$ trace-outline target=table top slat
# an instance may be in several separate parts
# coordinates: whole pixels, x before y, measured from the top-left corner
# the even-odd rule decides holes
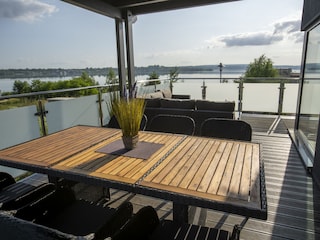
[[[251,189],[250,196],[252,201],[256,201],[256,202],[260,201],[260,181],[259,176],[260,164],[258,156],[259,156],[259,147],[258,145],[254,145],[253,148],[252,161],[251,176],[255,176],[251,178]]]
[[[199,190],[201,182],[206,180],[206,173],[209,167],[213,157],[218,147],[218,144],[216,144],[216,141],[210,139],[210,140],[207,141],[207,146],[206,144],[205,149],[208,148],[212,150],[210,151],[203,151],[200,156],[201,160],[201,164],[198,169],[198,174],[195,174],[197,175],[193,177],[188,187],[188,189],[189,189],[194,191]],[[210,177],[208,177],[208,180],[210,180]]]
[[[249,197],[250,191],[251,177],[252,153],[252,145],[247,145],[246,147],[243,165],[242,176],[240,184],[239,195],[241,198],[245,198],[248,199]]]
[[[179,166],[183,163],[179,163],[178,159],[180,159],[181,154],[183,157],[186,151],[187,151],[188,147],[186,147],[190,140],[186,138],[186,140],[182,142],[179,146],[179,150],[174,150],[175,153],[170,154],[164,161],[145,178],[146,181],[151,181],[157,183],[159,183],[165,179],[167,179],[163,182],[169,182],[175,177],[177,169],[179,169]]]
[[[242,174],[242,170],[245,152],[246,146],[245,144],[241,144],[239,147],[237,155],[237,160],[234,167],[233,176],[231,180],[229,192],[229,196],[234,198],[238,197],[242,198],[241,197],[239,194],[240,185],[238,184],[241,182]]]
[[[200,139],[196,139],[198,140],[196,141],[201,143],[196,149],[192,155],[190,152],[190,157],[188,163],[183,169],[183,174],[184,176],[178,186],[182,188],[186,188],[190,189],[190,184],[192,181],[194,177],[199,177],[203,176],[199,170],[200,167],[205,160],[205,158],[208,152],[208,139],[202,139],[200,142]]]
[[[220,186],[227,163],[233,144],[232,142],[226,142],[225,145],[225,147],[222,154],[220,159],[218,163],[218,165],[209,187],[207,191],[207,193],[213,194],[217,194]]]
[[[235,163],[237,159],[237,155],[239,147],[239,143],[234,143],[233,145],[226,164],[226,167],[221,179],[220,184],[218,191],[218,195],[227,196],[229,196],[230,191],[231,179],[232,181],[235,165]]]
[[[214,146],[211,150],[208,155],[208,160],[210,160],[210,163],[205,174],[205,175],[200,183],[198,189],[196,189],[200,192],[207,192],[210,185],[211,185],[212,179],[214,175],[217,170],[217,167],[225,147],[225,143],[223,143],[220,141],[215,141]]]

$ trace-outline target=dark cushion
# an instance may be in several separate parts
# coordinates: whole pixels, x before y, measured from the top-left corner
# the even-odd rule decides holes
[[[197,110],[205,110],[220,111],[224,111],[233,112],[235,108],[235,103],[233,102],[218,102],[201,100],[197,100],[195,104]]]
[[[147,98],[146,100],[145,98],[146,106],[147,107],[152,107],[159,108],[161,106],[160,102],[160,98]]]
[[[195,100],[190,100],[172,99],[160,99],[161,107],[166,108],[186,109],[195,109]]]

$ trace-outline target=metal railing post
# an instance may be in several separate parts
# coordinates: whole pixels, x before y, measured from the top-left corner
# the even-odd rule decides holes
[[[39,116],[38,117],[40,121],[40,132],[42,136],[46,136],[48,133],[47,134],[46,119],[46,114],[49,112],[45,110],[45,107],[42,101],[39,99],[37,103],[37,113],[35,113],[35,116]]]
[[[284,96],[285,84],[284,80],[282,80],[280,81],[279,94],[278,109],[278,115],[281,115],[283,110],[283,102]]]
[[[98,101],[97,99],[98,104],[98,108],[100,123],[101,128],[103,125],[103,118],[102,103],[103,99],[102,98],[102,93],[100,88],[99,87],[98,96]]]
[[[238,93],[238,111],[239,115],[238,117],[240,120],[240,115],[242,111],[242,107],[243,93],[243,87],[244,89],[243,83],[243,79],[241,79],[239,80]]]

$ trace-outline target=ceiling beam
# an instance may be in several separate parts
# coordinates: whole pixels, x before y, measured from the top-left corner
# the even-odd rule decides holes
[[[198,0],[194,1],[190,0],[170,0],[164,1],[160,0],[157,0],[153,1],[145,1],[145,4],[140,4],[136,6],[132,6],[127,8],[135,15],[151,13],[164,11],[175,10],[186,8],[203,6],[208,5],[222,3],[232,2],[237,1],[242,1],[240,0]],[[120,9],[123,6],[119,6]]]
[[[113,18],[118,19],[122,19],[122,14],[120,9],[113,6],[103,1],[99,0],[61,0],[63,1],[82,8],[107,16]]]

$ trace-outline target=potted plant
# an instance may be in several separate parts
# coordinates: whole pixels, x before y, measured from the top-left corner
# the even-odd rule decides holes
[[[122,131],[122,137],[124,145],[126,149],[133,149],[136,145],[138,141],[139,137],[138,135],[140,128],[141,121],[144,113],[145,106],[145,102],[143,98],[136,98],[120,97],[119,92],[112,92],[111,95],[111,100],[107,102],[109,110],[110,116],[114,115],[117,120]]]

